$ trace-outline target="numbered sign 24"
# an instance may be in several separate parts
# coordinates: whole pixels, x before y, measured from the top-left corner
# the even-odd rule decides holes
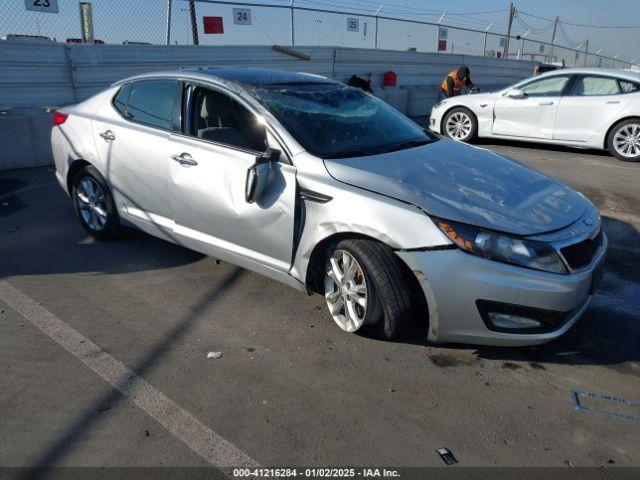
[[[233,10],[234,24],[239,25],[251,25],[251,9],[241,8],[234,8]]]
[[[59,13],[58,0],[25,0],[25,5],[27,10],[32,11],[50,13]]]

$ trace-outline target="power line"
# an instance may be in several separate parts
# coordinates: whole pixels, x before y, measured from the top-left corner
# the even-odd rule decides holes
[[[568,22],[562,21],[563,24],[576,27],[592,28],[609,29],[635,29],[640,28],[640,25],[613,26],[597,25],[591,25],[579,24]],[[539,16],[525,12],[521,10],[517,10],[523,14],[535,18],[548,21],[554,21],[548,18]]]

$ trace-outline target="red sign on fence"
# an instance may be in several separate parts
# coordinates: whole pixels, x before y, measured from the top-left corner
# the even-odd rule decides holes
[[[447,49],[447,40],[438,40],[438,52],[446,51]]]
[[[221,17],[207,16],[203,16],[204,32],[206,34],[224,34],[223,18]]]

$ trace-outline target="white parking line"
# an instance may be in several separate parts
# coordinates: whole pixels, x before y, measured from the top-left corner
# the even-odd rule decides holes
[[[218,467],[258,466],[257,462],[215,432],[137,375],[121,362],[110,355],[63,321],[4,280],[0,280],[0,298],[34,325],[104,379],[141,409],[157,421],[192,450],[212,465]]]

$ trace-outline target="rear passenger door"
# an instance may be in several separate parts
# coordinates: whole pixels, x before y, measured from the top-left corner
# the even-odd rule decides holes
[[[169,164],[166,153],[170,134],[179,125],[181,85],[178,81],[166,79],[133,81],[123,85],[112,100],[111,108],[102,108],[102,113],[93,120],[94,140],[104,168],[104,174],[110,185],[121,216],[152,233],[161,235],[171,229],[171,212],[168,183],[169,179]]]
[[[554,134],[554,139],[581,142],[587,142],[600,131],[609,127],[617,115],[628,105],[632,98],[623,92],[623,88],[633,88],[633,83],[624,81],[624,86],[614,77],[599,75],[576,75],[567,95],[562,98],[559,105]]]
[[[271,147],[282,151],[283,147],[271,136],[261,119],[245,105],[225,92],[193,84],[187,91],[184,128],[184,134],[175,134],[170,137],[166,156],[170,164],[171,192],[170,196],[175,224],[174,232],[183,244],[208,254],[269,275],[273,272],[288,272],[291,264],[293,248],[296,183],[296,170],[283,153],[279,162],[272,165],[268,185],[260,200],[252,204],[245,201],[245,187],[248,169],[254,164],[257,156]]]

